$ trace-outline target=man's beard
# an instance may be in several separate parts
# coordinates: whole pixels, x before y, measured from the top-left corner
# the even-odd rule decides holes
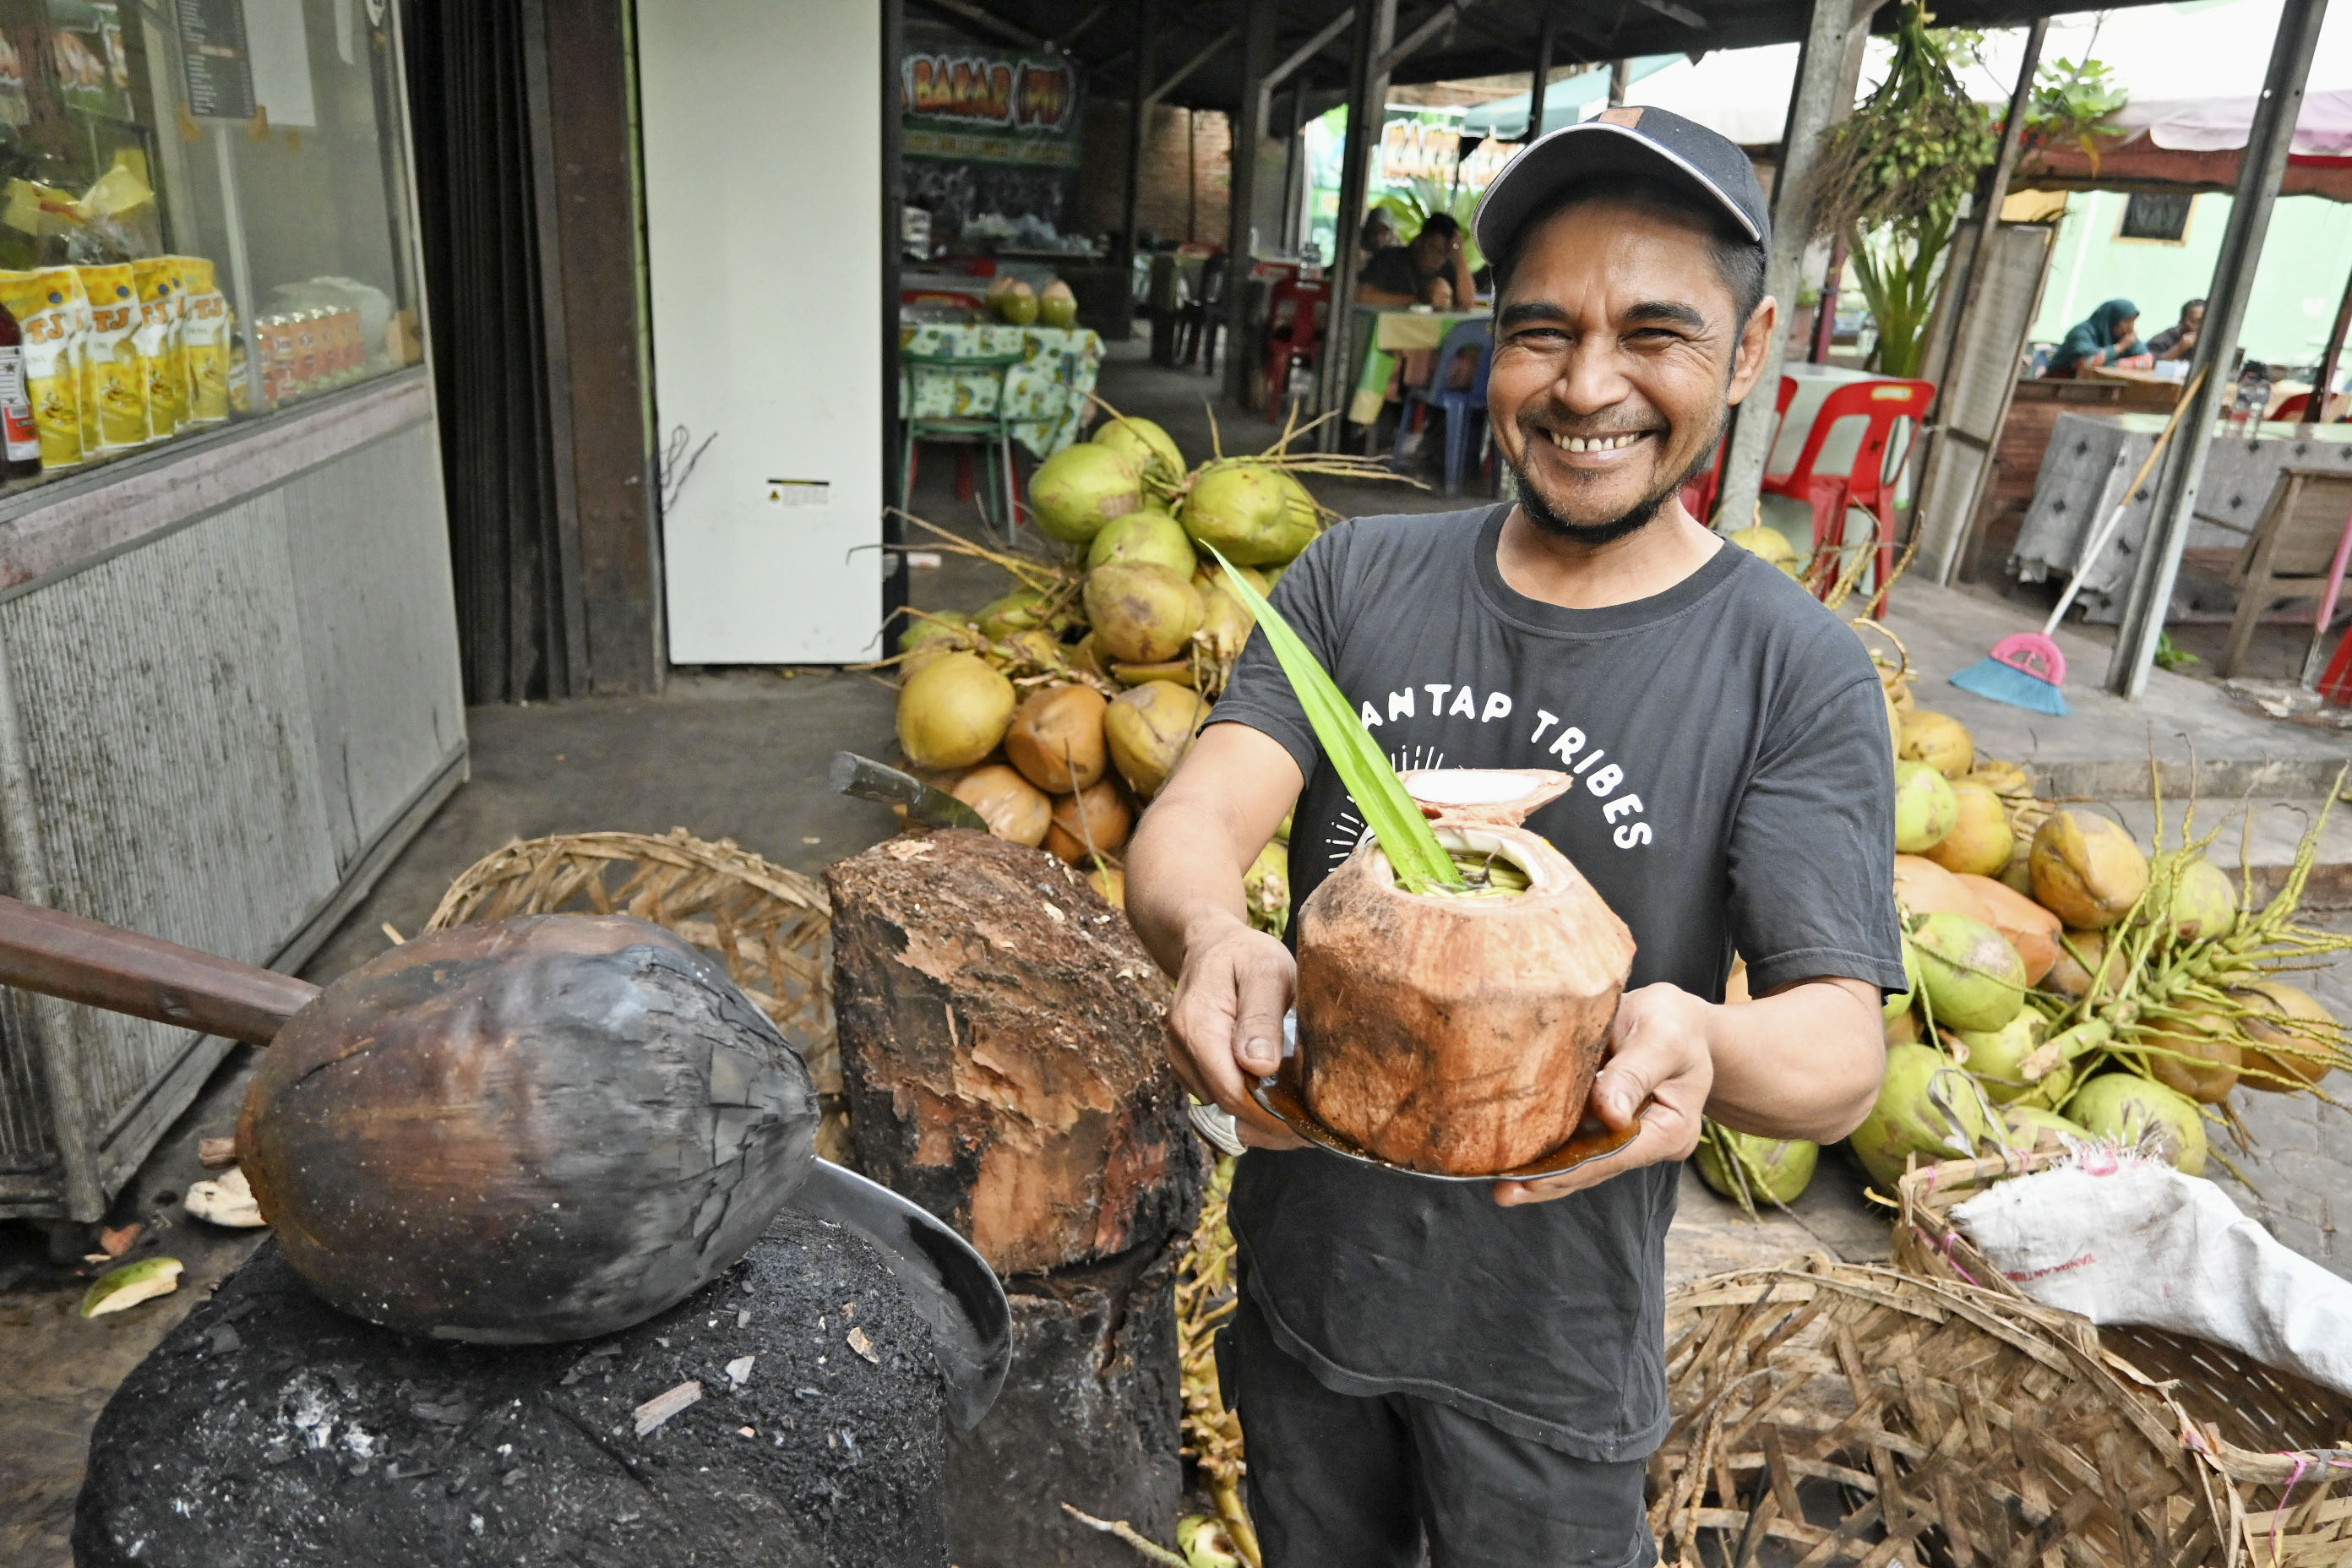
[[[1545,500],[1531,479],[1526,467],[1504,456],[1517,482],[1518,504],[1525,514],[1542,532],[1593,549],[1624,539],[1649,525],[1667,501],[1706,466],[1727,425],[1727,410],[1718,420],[1715,437],[1701,447],[1692,464],[1679,476],[1612,520],[1594,524],[1580,524],[1562,517]],[[1548,430],[1523,421],[1520,427],[1528,449],[1537,441],[1552,439]]]

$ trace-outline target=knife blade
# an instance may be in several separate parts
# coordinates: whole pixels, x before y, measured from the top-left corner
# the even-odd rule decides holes
[[[965,1239],[935,1215],[885,1186],[821,1158],[787,1205],[853,1230],[874,1245],[931,1331],[935,1355],[946,1384],[949,1409],[964,1430],[974,1426],[992,1405],[1007,1375],[1011,1349],[1009,1303],[1001,1282],[984,1259]]]
[[[932,826],[966,828],[984,832],[989,831],[987,823],[973,807],[902,771],[847,751],[835,752],[828,765],[829,784],[838,793],[879,803],[904,806],[911,819]]]

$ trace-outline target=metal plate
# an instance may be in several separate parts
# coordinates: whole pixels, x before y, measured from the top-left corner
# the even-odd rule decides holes
[[[1460,1175],[1420,1171],[1377,1157],[1323,1123],[1307,1109],[1297,1079],[1297,1056],[1287,1051],[1275,1076],[1260,1079],[1252,1091],[1258,1104],[1310,1143],[1349,1160],[1427,1180],[1447,1182],[1525,1181],[1559,1175],[1623,1150],[1640,1134],[1639,1121],[1622,1131],[1612,1131],[1595,1118],[1587,1117],[1576,1133],[1559,1148],[1520,1167],[1491,1174]]]

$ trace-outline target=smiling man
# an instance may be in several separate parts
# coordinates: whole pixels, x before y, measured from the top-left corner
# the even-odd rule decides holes
[[[1171,1018],[1172,1060],[1193,1092],[1235,1114],[1247,1142],[1231,1199],[1244,1280],[1231,1356],[1258,1529],[1274,1568],[1409,1568],[1425,1547],[1436,1568],[1642,1568],[1655,1557],[1642,1507],[1643,1462],[1665,1432],[1663,1241],[1704,1115],[1750,1133],[1828,1141],[1859,1124],[1883,1071],[1879,994],[1903,985],[1892,877],[1892,753],[1876,675],[1857,638],[1785,575],[1692,520],[1675,495],[1753,385],[1779,315],[1761,289],[1767,238],[1763,197],[1743,153],[1717,135],[1658,110],[1624,109],[1540,139],[1503,171],[1475,219],[1498,283],[1489,417],[1520,499],[1475,511],[1355,520],[1314,544],[1273,596],[1399,766],[1560,768],[1577,786],[1531,817],[1629,924],[1639,948],[1591,1106],[1612,1127],[1639,1131],[1622,1152],[1548,1181],[1455,1183],[1388,1172],[1303,1146],[1245,1092],[1276,1066],[1297,972],[1291,952],[1245,922],[1242,874],[1290,811],[1293,892],[1303,901],[1357,843],[1363,827],[1261,636],[1254,638],[1210,725],[1139,826],[1129,860],[1128,905],[1137,929],[1180,983]],[[1735,948],[1758,1001],[1720,1005]]]

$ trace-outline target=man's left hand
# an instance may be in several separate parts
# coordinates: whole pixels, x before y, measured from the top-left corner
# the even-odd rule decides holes
[[[1635,1140],[1618,1152],[1555,1177],[1496,1183],[1494,1201],[1506,1206],[1544,1202],[1583,1190],[1638,1167],[1687,1158],[1697,1146],[1715,1073],[1707,1030],[1714,1006],[1673,984],[1659,983],[1631,991],[1622,997],[1610,1035],[1609,1056],[1591,1091],[1591,1110],[1616,1131],[1639,1124]]]

